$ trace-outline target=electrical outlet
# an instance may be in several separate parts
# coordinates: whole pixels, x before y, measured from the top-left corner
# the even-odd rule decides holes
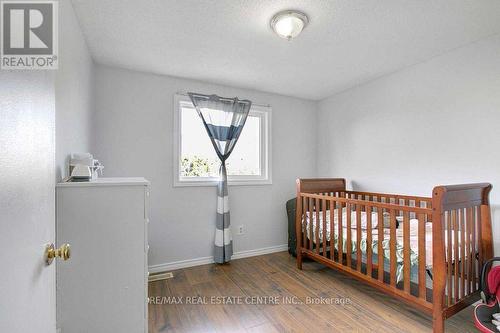
[[[238,228],[237,234],[239,235],[243,235],[244,233],[244,225],[240,225]]]

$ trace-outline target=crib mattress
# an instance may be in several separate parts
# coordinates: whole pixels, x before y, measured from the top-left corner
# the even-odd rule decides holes
[[[371,246],[372,250],[373,256],[378,256],[379,233],[377,228],[378,222],[378,213],[372,212],[372,243],[367,245],[366,212],[361,212],[361,234],[360,249],[364,257],[366,256],[367,246]],[[357,215],[355,211],[351,211],[351,243],[350,250],[347,241],[347,228],[346,224],[347,218],[345,209],[344,207],[342,221],[343,226],[342,239],[342,253],[348,253],[355,254],[357,246]],[[398,220],[400,224],[396,231],[396,258],[397,263],[396,276],[398,282],[403,279],[403,246],[404,245],[402,220]],[[418,265],[418,219],[409,219],[410,227],[410,265]],[[429,222],[425,224],[425,245],[426,251],[425,255],[426,269],[432,269],[432,223]],[[390,230],[388,227],[390,224],[390,218],[388,214],[384,214],[384,231],[381,239],[385,259],[390,260]],[[319,235],[318,240],[322,241],[324,232],[326,231],[326,240],[330,241],[332,236],[330,225],[330,211],[326,210],[326,217],[325,230],[323,230],[323,213],[319,212]],[[338,246],[338,213],[336,208],[334,212],[333,241],[336,250],[339,251]],[[313,212],[312,224],[313,226],[313,242],[316,242],[317,220],[316,214]],[[310,221],[309,212],[306,212],[306,218],[308,223],[306,229],[308,238],[310,238]]]

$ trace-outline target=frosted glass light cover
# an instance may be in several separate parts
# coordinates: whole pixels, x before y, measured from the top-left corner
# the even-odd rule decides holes
[[[297,36],[304,28],[308,21],[307,17],[304,13],[290,11],[287,11],[276,14],[271,21],[271,26],[278,36],[289,40]]]

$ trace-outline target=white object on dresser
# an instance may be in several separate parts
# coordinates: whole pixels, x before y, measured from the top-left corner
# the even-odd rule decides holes
[[[120,332],[129,333],[147,332],[147,292],[148,274],[147,253],[148,249],[147,234],[147,224],[149,220],[149,182],[143,178],[101,178],[90,182],[81,182],[59,183],[56,190],[56,232],[58,242],[70,243],[72,252],[70,261],[57,263],[56,272],[57,300],[57,326],[63,333],[82,332]]]

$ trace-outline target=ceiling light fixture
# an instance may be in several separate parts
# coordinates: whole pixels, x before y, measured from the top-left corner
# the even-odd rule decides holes
[[[309,21],[307,16],[303,13],[298,11],[292,10],[285,10],[274,15],[271,20],[270,25],[277,35],[288,40],[290,40],[300,34],[303,29],[305,28]]]

